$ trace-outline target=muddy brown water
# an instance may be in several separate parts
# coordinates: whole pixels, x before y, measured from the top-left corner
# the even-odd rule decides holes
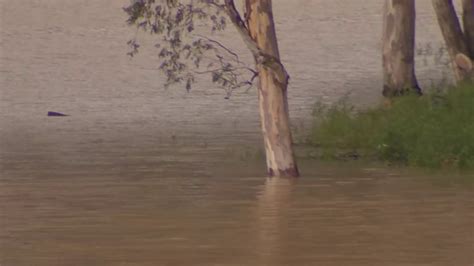
[[[126,56],[126,40],[135,33],[124,25],[125,18],[120,9],[127,1],[109,0],[20,0],[12,1],[0,0],[0,266],[59,265],[413,265],[474,265],[474,189],[467,177],[450,172],[434,173],[369,164],[327,163],[301,160],[302,178],[296,181],[264,178],[255,94],[254,90],[237,92],[227,101],[225,93],[204,81],[189,93],[180,88],[163,89],[161,76],[156,71],[155,50],[146,47],[132,60]],[[380,46],[382,1],[348,0],[274,0],[275,13],[283,58],[292,76],[290,91],[291,114],[297,135],[309,128],[311,109],[317,98],[328,104],[347,94],[355,104],[365,105],[377,102],[381,89]],[[435,50],[441,39],[428,1],[418,1],[418,47],[431,45]],[[441,79],[445,70],[428,58],[417,56],[418,76],[425,87]],[[242,46],[230,30],[219,37],[238,50]],[[46,117],[48,111],[68,113],[68,117]],[[140,36],[146,45],[153,46],[148,36]]]

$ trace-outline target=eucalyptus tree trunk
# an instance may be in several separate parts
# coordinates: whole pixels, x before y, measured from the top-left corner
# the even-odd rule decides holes
[[[258,87],[259,109],[261,122],[261,126],[266,153],[267,171],[269,176],[290,177],[295,177],[299,176],[298,168],[294,156],[287,98],[287,90],[289,77],[285,68],[280,60],[279,52],[273,17],[272,4],[272,0],[245,0],[245,17],[243,20],[235,6],[234,0],[224,0],[227,12],[229,17],[254,57],[259,78]]]
[[[435,10],[440,28],[446,44],[452,63],[455,79],[458,83],[470,78],[471,74],[470,70],[464,69],[465,60],[471,58],[467,44],[466,37],[463,32],[454,7],[452,0],[433,0],[433,6]],[[469,3],[462,3],[465,7],[469,6]]]
[[[268,173],[271,176],[299,176],[298,169],[294,157],[290,127],[289,113],[287,95],[288,81],[289,77],[283,65],[281,64],[273,17],[271,0],[246,0],[246,21],[251,37],[256,43],[261,52],[268,57],[262,62],[257,64],[257,69],[259,78],[258,89],[259,110],[266,154]]]
[[[159,35],[164,47],[160,49],[159,57],[163,61],[159,68],[167,75],[167,85],[182,82],[186,82],[186,89],[190,89],[197,71],[192,70],[186,65],[193,62],[197,69],[206,52],[212,52],[219,58],[220,68],[208,70],[214,82],[232,90],[243,86],[252,85],[254,80],[258,75],[258,94],[262,133],[266,152],[267,167],[269,176],[295,177],[300,176],[294,156],[292,138],[290,127],[287,91],[289,77],[280,59],[273,17],[271,0],[244,0],[246,14],[243,19],[235,4],[235,0],[222,0],[218,1],[202,0],[191,1],[165,0],[132,0],[130,6],[123,9],[129,16],[128,23],[146,32]],[[257,71],[244,67],[254,74],[250,80],[240,82],[238,70],[242,68],[237,55],[219,43],[204,36],[200,37],[192,34],[199,21],[206,20],[211,23],[213,30],[223,30],[225,25],[225,17],[222,16],[222,12],[226,13],[252,54],[254,58]],[[230,61],[219,54],[219,47],[237,58]],[[133,38],[128,43],[132,49],[131,56],[137,53],[139,46]],[[198,41],[191,41],[198,37]]]
[[[416,15],[415,8],[415,0],[386,0],[384,6],[383,41],[383,66],[384,80],[383,95],[386,97],[392,97],[401,95],[411,91],[421,95],[421,92],[415,74],[414,52],[415,42],[415,19]]]
[[[466,39],[466,43],[470,54],[470,58],[474,58],[474,1],[472,0],[463,0],[462,4],[463,8],[463,26]]]

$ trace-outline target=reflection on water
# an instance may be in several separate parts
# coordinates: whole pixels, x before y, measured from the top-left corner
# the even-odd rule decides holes
[[[0,207],[2,215],[0,236],[1,244],[0,262],[4,265],[472,265],[474,237],[473,232],[474,208],[472,184],[449,180],[448,175],[439,182],[433,182],[433,177],[411,176],[408,171],[352,166],[315,165],[310,162],[302,162],[302,169],[307,173],[315,173],[298,180],[266,179],[255,175],[262,170],[254,164],[242,164],[227,168],[192,166],[196,173],[180,177],[172,174],[181,166],[174,166],[172,172],[153,175],[140,174],[145,163],[129,164],[117,174],[101,170],[80,171],[81,164],[72,165],[59,174],[55,163],[36,175],[23,170],[7,170],[1,178]],[[248,173],[238,174],[238,167],[245,167]],[[234,174],[222,177],[221,172],[230,171]]]
[[[144,50],[133,61],[126,57],[126,39],[134,33],[124,23],[121,0],[89,0],[0,0],[0,266],[109,265],[330,265],[474,265],[474,191],[472,185],[449,173],[436,179],[430,174],[378,167],[321,164],[309,161],[299,163],[304,177],[298,180],[265,179],[262,159],[255,147],[261,147],[255,92],[237,93],[228,101],[223,100],[225,93],[204,82],[189,94],[179,89],[162,90],[162,77],[156,74],[155,50]],[[349,92],[358,100],[367,101],[378,96],[381,83],[379,49],[381,0],[274,0],[283,58],[291,74],[290,106],[294,121],[307,121],[315,98],[332,101]],[[419,41],[423,43],[441,40],[428,1],[418,1]],[[425,83],[438,74],[436,66],[418,67],[421,81]],[[47,111],[64,112],[72,116],[62,118],[46,117]],[[223,35],[237,46],[242,47],[230,31]]]
[[[297,180],[289,179],[268,178],[263,186],[261,193],[259,196],[258,203],[257,217],[258,221],[258,244],[256,247],[258,251],[260,261],[259,262],[260,265],[277,265],[278,263],[280,254],[286,250],[281,250],[281,244],[286,240],[280,236],[287,231],[288,227],[289,214],[288,212],[291,201],[291,192]]]

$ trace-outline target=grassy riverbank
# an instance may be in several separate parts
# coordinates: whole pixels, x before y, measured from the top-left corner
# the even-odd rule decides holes
[[[433,168],[452,167],[463,169],[474,169],[474,85],[467,85],[449,89],[445,92],[430,93],[421,97],[413,96],[405,96],[394,100],[390,107],[382,106],[368,110],[356,111],[344,101],[331,107],[316,106],[314,113],[314,124],[308,140],[311,146],[318,150],[318,157],[325,159],[341,159],[348,158],[377,160],[412,166]]]

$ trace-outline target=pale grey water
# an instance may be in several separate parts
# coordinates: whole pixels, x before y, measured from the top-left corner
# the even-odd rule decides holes
[[[181,88],[163,89],[151,40],[142,34],[144,49],[132,60],[126,56],[126,41],[135,33],[125,25],[125,17],[121,8],[127,1],[111,0],[0,0],[0,266],[33,265],[472,265],[474,261],[474,192],[471,184],[451,173],[432,174],[365,165],[329,164],[301,161],[304,177],[296,183],[278,179],[268,180],[262,177],[263,163],[255,150],[260,146],[255,91],[237,92],[228,100],[224,100],[225,92],[203,82],[190,93]],[[331,103],[349,92],[353,102],[361,106],[377,102],[381,90],[380,43],[382,1],[346,0],[274,0],[275,14],[282,55],[291,75],[290,103],[293,122],[297,128],[309,128],[311,107],[316,99]],[[418,0],[418,44],[438,46],[441,40],[428,0]],[[423,86],[439,80],[443,72],[439,66],[423,64],[423,58],[418,57],[418,75]],[[219,37],[242,53],[240,40],[230,31]],[[47,118],[46,113],[51,110],[72,115],[64,118]]]

